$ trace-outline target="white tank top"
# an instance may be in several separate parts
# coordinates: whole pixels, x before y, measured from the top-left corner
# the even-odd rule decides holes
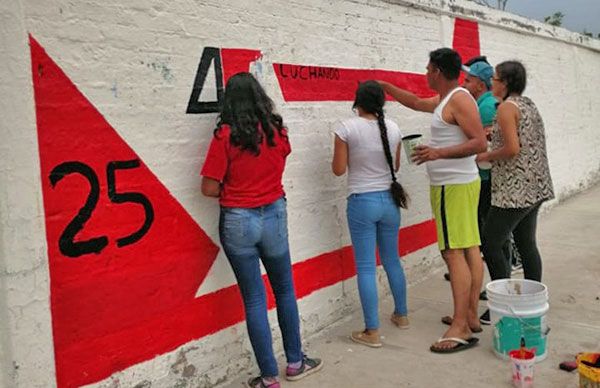
[[[478,178],[478,170],[475,162],[476,156],[472,155],[464,158],[448,159],[440,159],[426,163],[427,170],[430,180],[431,185],[438,186],[452,184],[463,184],[472,182]],[[440,148],[453,146],[461,144],[467,141],[467,137],[459,126],[445,122],[442,117],[443,110],[453,94],[460,91],[468,94],[477,109],[476,101],[466,89],[458,86],[447,94],[434,111],[431,126],[431,137],[430,146],[436,148]]]

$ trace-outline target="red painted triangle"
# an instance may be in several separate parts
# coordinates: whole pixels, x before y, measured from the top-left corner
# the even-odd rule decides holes
[[[116,193],[134,192],[145,196],[151,204],[155,216],[146,234],[136,242],[122,247],[117,247],[117,240],[130,235],[140,229],[146,218],[143,205],[133,202],[116,203],[108,198],[107,166],[110,162],[140,160],[136,154],[31,36],[30,40],[35,97],[51,283],[51,309],[59,386],[75,386],[87,380],[83,377],[93,375],[97,360],[105,359],[114,364],[129,363],[118,351],[127,345],[127,340],[110,341],[110,337],[161,316],[178,315],[183,306],[194,301],[195,294],[216,258],[218,248],[141,160],[138,168],[122,169],[115,172]],[[90,195],[90,182],[80,173],[66,174],[52,186],[50,176],[53,169],[64,163],[88,166],[98,180],[98,199],[82,229],[73,239],[78,242],[104,236],[108,242],[100,252],[68,257],[59,248],[60,236]],[[73,359],[73,355],[66,357],[71,348],[80,348],[101,340],[94,359]],[[146,333],[149,350],[153,352],[152,333]]]

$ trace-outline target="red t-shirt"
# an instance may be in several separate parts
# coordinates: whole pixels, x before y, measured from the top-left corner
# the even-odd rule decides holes
[[[283,185],[281,181],[287,155],[291,152],[291,147],[287,137],[280,136],[277,130],[274,130],[274,139],[275,146],[271,147],[267,143],[266,136],[263,136],[263,141],[260,147],[260,154],[256,155],[248,150],[243,150],[238,146],[232,145],[230,141],[230,127],[224,124],[211,141],[201,173],[205,177],[215,179],[223,184],[220,196],[220,205],[228,207],[252,208],[270,204],[284,195]]]

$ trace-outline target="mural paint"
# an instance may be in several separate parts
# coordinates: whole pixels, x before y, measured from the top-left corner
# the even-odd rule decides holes
[[[273,66],[285,101],[292,102],[325,101],[353,101],[358,83],[364,81],[372,79],[388,81],[408,90],[422,97],[430,97],[436,94],[428,86],[425,75],[405,72],[399,72],[383,70],[336,68],[296,65],[276,63]],[[388,100],[393,99],[387,95]]]
[[[387,81],[416,94],[421,97],[430,97],[436,94],[428,86],[425,74],[377,69],[357,69],[278,63],[272,63],[276,74],[285,102],[348,101],[353,101],[357,83],[371,79]],[[239,71],[248,71],[251,63],[260,59],[261,55],[260,51],[240,49],[220,49],[212,47],[205,47],[203,52],[197,72],[192,92],[188,106],[187,113],[211,113],[218,112],[218,105],[222,98],[223,88],[230,76]],[[453,48],[459,52],[464,61],[480,54],[478,23],[462,19],[456,19],[454,27]],[[199,102],[198,100],[211,64],[213,65],[216,76],[217,101],[211,102]],[[461,72],[461,81],[464,76]],[[388,100],[393,99],[387,95]],[[221,68],[221,59],[223,63]]]
[[[373,69],[360,69],[338,68],[274,63],[273,65],[285,102],[335,101],[353,101],[357,85],[360,82],[372,79],[388,81],[421,97],[430,97],[436,94],[428,86],[425,74]],[[454,29],[453,48],[459,52],[464,61],[479,54],[480,48],[478,23],[461,19],[456,19]],[[392,100],[392,96],[387,96],[387,100]]]
[[[221,49],[213,47],[205,47],[202,54],[194,82],[186,113],[190,114],[199,113],[213,113],[218,112],[223,96],[224,86],[230,77],[239,72],[248,71],[252,63],[260,59],[262,55],[260,51],[244,49]],[[211,64],[215,73],[217,97],[217,101],[199,101],[208,73],[211,68]]]
[[[243,307],[237,286],[233,285],[200,297],[194,295],[207,275],[217,255],[218,247],[207,235],[53,60],[34,38],[30,37],[33,82],[35,99],[51,285],[51,308],[58,387],[75,387],[99,381],[118,371],[172,350],[186,343],[243,321]],[[350,246],[346,246],[293,264],[298,298],[356,275]],[[335,98],[345,100],[363,75],[371,79],[377,70],[294,69],[292,65],[275,65],[277,76],[290,101],[304,101],[309,96],[321,102],[314,94],[314,82],[333,81],[354,77]],[[216,82],[221,85],[236,72],[248,69],[261,55],[257,50],[212,48],[198,67],[196,79],[188,107],[188,113],[207,113],[214,105],[197,105],[210,63],[224,77]],[[434,221],[428,221],[402,228],[399,236],[401,256],[436,243]],[[465,21],[467,37],[464,42],[478,41],[477,24]],[[294,72],[310,75],[297,83],[286,83]],[[410,79],[410,74],[395,72],[394,77]],[[269,309],[274,307],[273,296],[269,293]],[[461,49],[475,51],[472,45]]]

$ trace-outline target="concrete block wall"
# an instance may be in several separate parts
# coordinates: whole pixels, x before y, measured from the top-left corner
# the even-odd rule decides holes
[[[0,145],[0,387],[203,387],[222,383],[254,364],[231,271],[218,247],[217,202],[200,196],[198,173],[214,128],[216,113],[186,113],[204,48],[216,47],[221,67],[212,62],[198,104],[216,99],[216,79],[236,69],[252,69],[259,77],[288,125],[293,149],[284,178],[288,201],[290,239],[304,335],[308,337],[359,307],[345,217],[345,180],[329,173],[334,123],[352,115],[347,95],[357,77],[386,75],[400,79],[424,74],[429,50],[453,45],[463,53],[482,52],[494,63],[513,58],[523,60],[530,74],[526,93],[537,103],[546,125],[551,170],[559,200],[584,189],[600,178],[600,138],[595,134],[600,117],[595,86],[600,84],[600,43],[580,35],[460,0],[265,1],[258,3],[235,1],[115,1],[17,0],[0,4],[3,97],[0,101],[3,141]],[[401,249],[409,282],[417,282],[442,265],[434,242],[425,169],[404,164],[400,176],[412,198],[411,208],[402,214]],[[277,75],[278,64],[308,65],[340,71],[339,85],[313,80],[301,83]],[[428,133],[429,117],[390,103],[386,112],[407,133]],[[98,197],[86,222],[70,237],[63,234],[96,187]],[[135,192],[148,200],[154,219],[142,202],[116,203],[107,195],[111,186],[117,192]],[[324,93],[333,85],[341,91],[336,98],[306,97],[306,87],[321,87]],[[119,240],[144,226],[149,226],[137,241],[121,246]],[[281,351],[275,316],[270,312],[276,346]],[[467,40],[456,39],[459,25],[468,27]],[[76,243],[97,239],[89,251]],[[381,278],[381,292],[388,288]]]

